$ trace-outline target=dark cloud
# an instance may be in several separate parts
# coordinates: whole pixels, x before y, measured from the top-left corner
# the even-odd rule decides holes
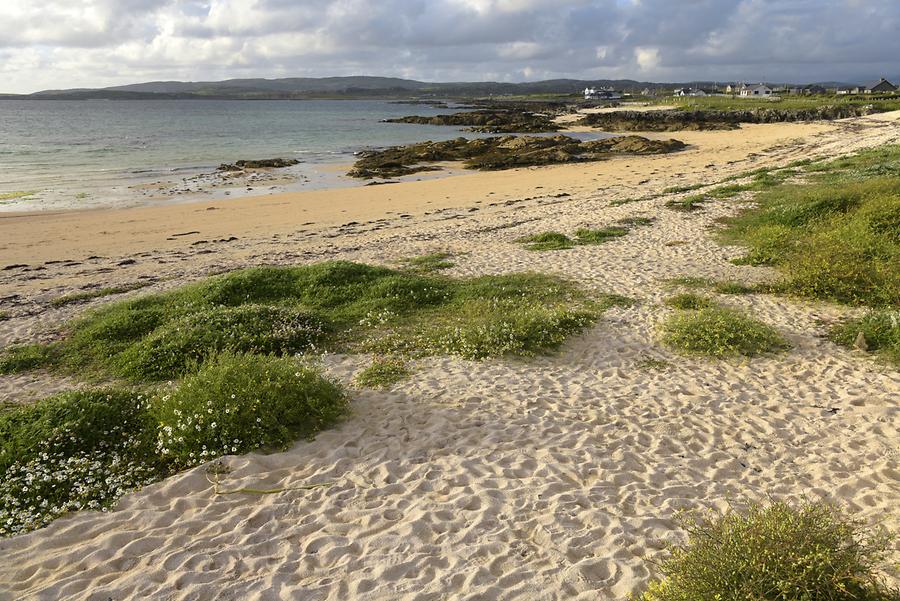
[[[0,2],[0,86],[6,91],[31,91],[38,88],[110,85],[150,79],[211,79],[254,76],[315,76],[353,74],[391,75],[433,80],[523,80],[555,77],[610,78],[675,81],[696,79],[794,81],[832,80],[865,81],[881,75],[900,76],[900,3],[896,0],[242,0],[49,0],[41,2]]]

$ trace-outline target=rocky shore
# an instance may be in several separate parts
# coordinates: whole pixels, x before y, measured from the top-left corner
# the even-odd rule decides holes
[[[487,171],[522,167],[603,160],[614,154],[660,154],[681,150],[686,145],[678,140],[652,140],[637,136],[626,136],[584,142],[568,136],[558,135],[550,137],[534,136],[502,136],[479,139],[460,138],[441,142],[426,142],[358,153],[359,158],[348,176],[366,179],[396,177],[424,171],[433,171],[441,168],[429,163],[449,161],[463,161],[466,168]]]
[[[741,123],[757,124],[762,123],[778,123],[841,119],[868,115],[878,112],[873,106],[826,106],[807,109],[788,109],[764,108],[722,111],[710,110],[683,111],[677,110],[651,111],[620,111],[586,115],[575,123],[579,125],[592,127],[608,131],[650,131],[657,132],[723,130],[738,129]]]
[[[488,133],[538,133],[558,131],[563,127],[553,121],[552,116],[544,114],[513,110],[478,110],[474,111],[432,116],[408,116],[384,120],[388,123],[401,123],[445,126],[468,127],[469,131]]]

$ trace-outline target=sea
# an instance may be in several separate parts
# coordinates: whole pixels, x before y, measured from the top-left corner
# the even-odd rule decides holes
[[[382,123],[384,119],[412,114],[429,115],[458,111],[424,104],[413,105],[374,100],[241,101],[237,100],[23,100],[0,100],[0,211],[50,211],[143,205],[222,197],[332,187],[365,185],[343,175],[357,151],[429,140],[446,140],[462,135],[462,130],[454,127]],[[277,181],[267,186],[195,191],[193,184],[225,162],[276,157],[297,159],[302,163],[285,171],[291,182]]]

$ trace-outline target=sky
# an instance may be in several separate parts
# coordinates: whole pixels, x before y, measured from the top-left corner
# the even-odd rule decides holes
[[[560,78],[685,82],[693,80],[791,82],[841,81],[855,84],[900,76],[900,0],[0,0],[0,92],[25,93],[46,89],[108,86],[159,80],[208,81],[239,77],[310,77],[344,75],[394,76],[429,81],[529,81]]]

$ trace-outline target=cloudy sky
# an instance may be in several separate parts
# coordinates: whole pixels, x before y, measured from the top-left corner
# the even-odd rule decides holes
[[[649,81],[732,80],[865,82],[879,76],[900,77],[900,0],[0,0],[0,92],[28,92],[51,88],[96,87],[153,80],[215,80],[236,77],[316,76],[361,74],[405,77],[431,81],[520,81],[564,77],[583,78],[630,78]]]

